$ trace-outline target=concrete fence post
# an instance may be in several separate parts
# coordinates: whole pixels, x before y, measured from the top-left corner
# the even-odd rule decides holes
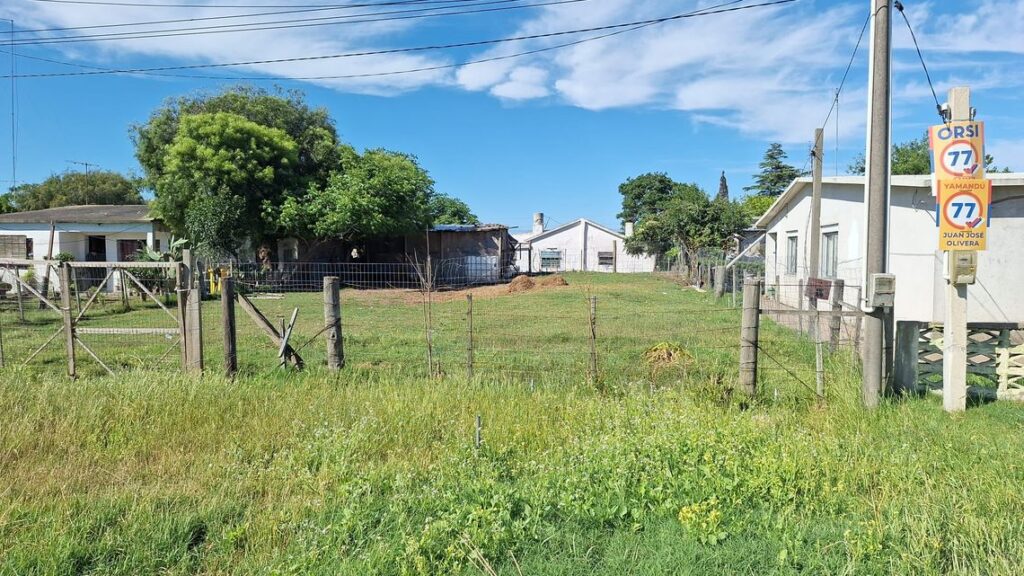
[[[741,390],[749,395],[756,394],[760,304],[760,295],[761,285],[760,280],[744,284],[741,328],[739,377]]]
[[[714,266],[714,279],[715,295],[716,299],[722,298],[725,294],[726,282],[725,284],[726,270],[726,266]]]
[[[844,281],[841,279],[834,279],[832,285],[832,290],[830,296],[831,311],[833,312],[829,320],[830,338],[830,351],[835,352],[839,345],[841,336],[841,329],[843,321],[841,314],[843,309],[844,295]]]

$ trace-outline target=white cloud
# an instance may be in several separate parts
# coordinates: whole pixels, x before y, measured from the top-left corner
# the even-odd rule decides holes
[[[532,67],[519,67],[509,72],[507,80],[493,86],[490,91],[493,95],[503,99],[516,100],[532,99],[547,96],[550,92],[546,85],[548,73],[544,68]]]

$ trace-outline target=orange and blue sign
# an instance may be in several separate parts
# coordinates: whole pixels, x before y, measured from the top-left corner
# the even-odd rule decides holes
[[[981,179],[985,178],[984,123],[979,121],[956,121],[930,127],[929,133],[929,146],[931,150],[932,171],[937,180],[968,178],[973,179]]]
[[[954,180],[939,180],[937,214],[939,225],[939,248],[943,251],[977,251],[986,249],[987,231],[989,223],[992,188],[991,181],[983,179],[956,179]]]

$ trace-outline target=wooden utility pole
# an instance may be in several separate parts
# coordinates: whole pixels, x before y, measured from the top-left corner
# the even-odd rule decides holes
[[[808,279],[821,277],[820,251],[821,233],[821,207],[822,185],[823,155],[823,130],[819,128],[814,131],[814,146],[812,154],[812,194],[810,212]],[[819,319],[817,313],[811,317],[811,336],[813,341],[819,341]],[[816,295],[813,291],[808,299],[809,309],[817,312],[818,306]]]
[[[891,129],[890,111],[891,99],[891,0],[872,0],[872,23],[871,27],[872,49],[869,62],[869,88],[868,143],[866,153],[866,233],[867,245],[864,268],[866,285],[870,285],[872,275],[887,272],[887,250]],[[862,388],[862,400],[866,408],[877,408],[883,382],[887,376],[884,364],[885,334],[885,312],[881,309],[874,309],[865,316]]]
[[[943,328],[943,407],[948,412],[958,412],[966,409],[967,386],[966,382],[967,362],[967,284],[955,284],[953,276],[953,267],[956,251],[950,251],[945,254],[947,269],[946,306]],[[971,120],[970,91],[968,87],[953,87],[948,94],[948,101],[952,121],[962,121]]]
[[[221,279],[221,297],[224,343],[224,367],[225,375],[229,378],[233,378],[237,371],[236,325],[234,299],[234,285],[233,278],[229,276]]]
[[[42,284],[40,292],[44,298],[48,297],[51,270],[51,266],[50,262],[53,256],[53,249],[55,233],[55,222],[51,220],[50,226],[46,259],[47,261],[45,268],[45,272],[42,280]],[[38,306],[39,309],[45,309],[45,304],[41,299]]]
[[[68,365],[68,376],[73,379],[77,376],[76,370],[74,321],[71,310],[71,297],[70,292],[67,288],[70,283],[70,267],[66,262],[61,264],[60,268],[61,294],[61,312],[65,338],[65,342]],[[47,266],[47,273],[49,273],[49,266]]]
[[[327,352],[328,369],[336,371],[341,369],[345,363],[343,341],[339,277],[323,277],[324,318],[326,330]]]
[[[741,328],[739,377],[741,389],[748,395],[756,394],[758,354],[760,299],[761,281],[744,282]]]

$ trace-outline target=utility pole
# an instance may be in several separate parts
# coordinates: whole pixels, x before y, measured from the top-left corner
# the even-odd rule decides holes
[[[967,362],[967,284],[955,282],[953,266],[957,251],[949,251],[945,253],[947,269],[946,307],[943,328],[943,405],[946,412],[958,412],[966,409],[967,386],[966,382]],[[966,87],[953,87],[947,95],[951,121],[968,121],[972,119],[970,103],[970,89]]]
[[[823,129],[817,128],[814,134],[814,147],[812,153],[812,198],[810,210],[810,225],[808,278],[819,278],[820,274],[821,208],[823,157]],[[816,313],[811,319],[812,325],[811,335],[814,340],[818,341],[818,317]],[[811,310],[817,312],[817,298],[812,296],[809,300]]]
[[[887,272],[889,189],[891,126],[890,114],[891,98],[891,0],[871,0],[873,14],[871,29],[872,48],[869,67],[868,143],[866,153],[866,247],[864,268],[866,285],[870,286],[872,275]],[[883,309],[866,308],[863,357],[862,399],[866,408],[877,408],[883,382],[887,375],[884,365],[885,335],[885,313]]]

